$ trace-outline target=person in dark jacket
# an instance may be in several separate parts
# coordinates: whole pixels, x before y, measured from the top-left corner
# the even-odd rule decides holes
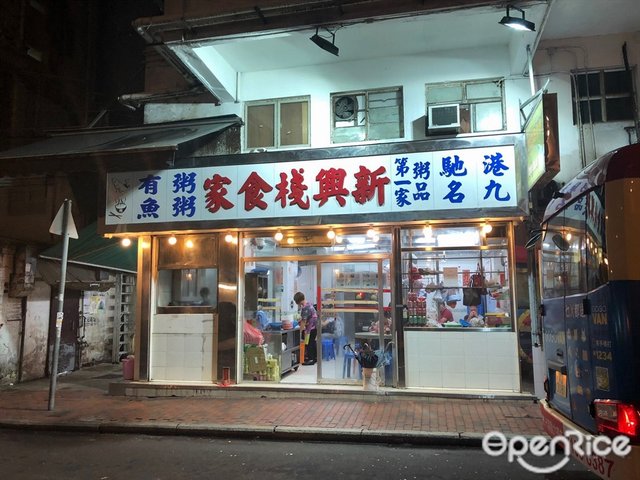
[[[318,318],[316,310],[312,304],[308,303],[305,299],[305,295],[301,292],[297,292],[294,296],[293,300],[298,307],[300,312],[300,325],[304,328],[305,340],[305,360],[302,365],[314,365],[317,361],[317,348],[316,344],[317,330],[317,322]]]

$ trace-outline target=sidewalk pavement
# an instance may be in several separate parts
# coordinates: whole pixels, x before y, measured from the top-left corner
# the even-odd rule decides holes
[[[528,397],[520,399],[441,397],[391,394],[354,396],[311,392],[307,395],[288,398],[271,398],[268,392],[257,390],[251,395],[234,395],[231,386],[223,398],[199,397],[131,397],[108,395],[109,383],[122,381],[121,365],[103,364],[60,376],[57,382],[54,410],[48,411],[49,379],[43,379],[0,388],[0,428],[42,430],[79,431],[98,433],[125,433],[285,439],[299,440],[426,444],[454,446],[480,446],[485,433],[497,430],[509,437],[515,435],[544,435],[539,405]]]

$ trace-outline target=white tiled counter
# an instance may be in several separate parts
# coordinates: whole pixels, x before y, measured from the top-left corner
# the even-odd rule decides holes
[[[151,380],[194,381],[212,381],[213,364],[214,360],[213,346],[217,344],[217,329],[214,323],[215,314],[210,313],[204,314],[156,314],[153,319],[152,326],[151,351]]]
[[[520,392],[520,381],[518,363],[517,337],[515,332],[491,331],[459,331],[411,330],[405,332],[406,387],[412,388],[431,388],[452,390],[472,390]]]

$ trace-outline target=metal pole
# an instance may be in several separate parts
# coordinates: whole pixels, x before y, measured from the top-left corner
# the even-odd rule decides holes
[[[52,362],[52,367],[50,373],[50,382],[48,408],[49,412],[53,410],[55,406],[55,394],[58,371],[58,365],[61,333],[61,329],[64,315],[63,310],[67,263],[69,238],[68,223],[71,213],[71,200],[65,199],[64,204],[62,227],[62,231],[63,247],[61,263],[61,274],[58,297],[58,308],[56,316],[56,330],[54,348]]]

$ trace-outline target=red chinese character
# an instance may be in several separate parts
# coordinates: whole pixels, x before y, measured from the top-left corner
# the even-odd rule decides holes
[[[308,210],[310,205],[309,197],[305,195],[305,191],[309,188],[303,183],[304,178],[302,174],[304,173],[304,169],[291,169],[291,175],[290,190],[287,180],[287,173],[280,173],[281,182],[276,185],[276,188],[279,192],[276,197],[276,201],[280,201],[281,206],[284,208],[286,205],[286,199],[290,200],[289,205],[296,205],[304,210]]]
[[[391,180],[387,177],[379,177],[387,172],[386,171],[385,167],[381,166],[373,172],[361,165],[358,172],[354,174],[356,181],[355,188],[352,194],[357,203],[364,204],[372,199],[377,192],[378,199],[378,205],[382,206],[385,200],[384,185],[389,184]]]
[[[244,205],[245,211],[249,211],[256,207],[262,210],[266,210],[267,204],[263,199],[265,193],[271,192],[274,188],[265,181],[254,170],[248,177],[238,192],[240,194],[245,194],[245,200]]]
[[[324,205],[330,197],[335,197],[336,200],[342,208],[346,202],[344,198],[349,192],[344,186],[344,182],[346,175],[346,170],[331,168],[327,170],[321,169],[316,178],[319,184],[319,193],[313,196],[313,199],[319,201],[319,206]]]
[[[230,201],[225,198],[225,196],[228,192],[225,186],[231,184],[231,180],[216,173],[209,179],[205,179],[203,187],[207,192],[205,195],[206,202],[205,207],[212,213],[216,213],[221,208],[222,208],[227,210],[235,206]]]

